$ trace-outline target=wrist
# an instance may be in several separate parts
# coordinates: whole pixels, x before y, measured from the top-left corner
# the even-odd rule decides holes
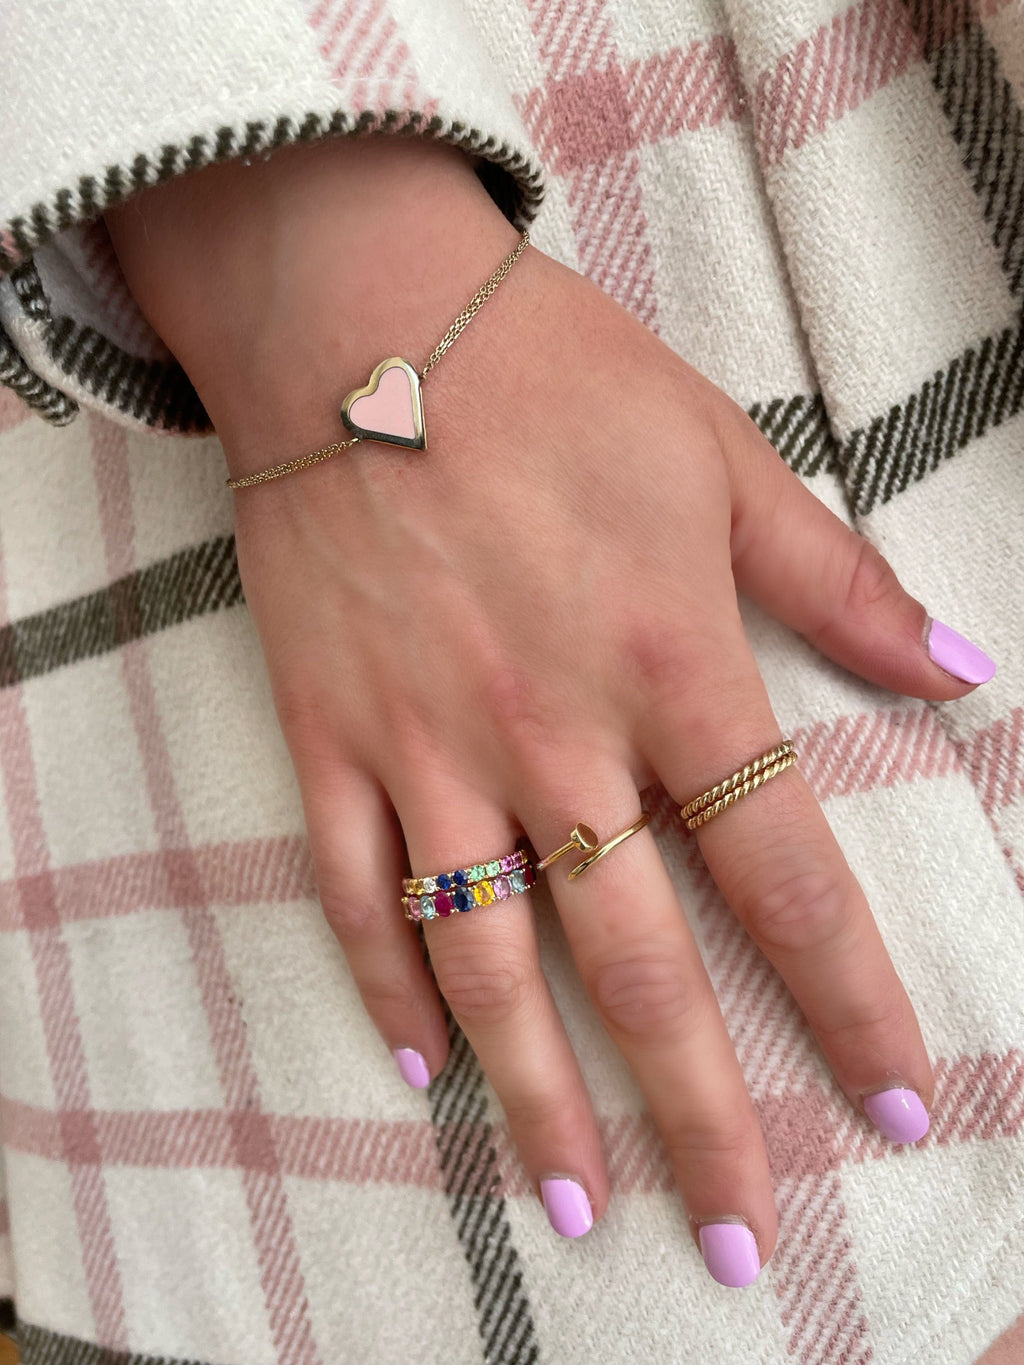
[[[387,355],[402,354],[419,367],[474,291],[517,240],[517,233],[493,203],[461,150],[423,140],[376,137],[281,149],[265,163],[226,162],[152,190],[106,217],[122,267],[142,309],[189,374],[223,442],[232,476],[248,473],[268,463],[345,437],[338,410],[345,392],[365,382],[373,366]]]

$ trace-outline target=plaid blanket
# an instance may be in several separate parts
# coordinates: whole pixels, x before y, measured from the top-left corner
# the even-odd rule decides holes
[[[0,915],[0,1294],[28,1365],[401,1365],[420,1360],[462,1364],[962,1365],[1024,1356],[1024,1149],[1024,730],[1020,543],[1024,534],[1024,34],[1019,0],[691,0],[180,0],[172,5],[19,1],[0,45],[5,108],[0,188]],[[794,470],[886,553],[909,589],[999,660],[996,680],[960,703],[928,706],[859,683],[752,608],[745,619],[780,719],[872,903],[937,1065],[937,1099],[927,1139],[893,1150],[844,1102],[787,991],[724,907],[662,792],[645,798],[711,974],[767,1134],[781,1219],[778,1249],[756,1285],[740,1294],[711,1283],[691,1242],[663,1151],[634,1085],[583,996],[550,903],[535,899],[545,965],[600,1115],[614,1193],[607,1218],[578,1243],[554,1236],[519,1167],[494,1094],[457,1029],[448,1066],[425,1093],[404,1087],[367,1017],[316,901],[297,790],[239,585],[223,459],[197,395],[125,290],[99,214],[144,186],[225,156],[254,156],[294,139],[365,133],[437,137],[466,147],[496,202],[548,252],[589,276],[746,407]]]

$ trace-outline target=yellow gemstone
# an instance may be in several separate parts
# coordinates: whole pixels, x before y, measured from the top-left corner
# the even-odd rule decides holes
[[[486,881],[482,881],[473,888],[475,901],[480,905],[487,905],[494,901],[494,891],[490,882]]]

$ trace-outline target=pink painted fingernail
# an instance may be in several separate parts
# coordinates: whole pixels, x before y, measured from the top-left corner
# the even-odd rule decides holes
[[[973,684],[982,684],[990,680],[996,672],[996,665],[984,652],[964,637],[940,621],[933,620],[928,637],[928,653],[933,662],[958,679]]]
[[[707,1268],[713,1279],[726,1287],[745,1287],[757,1280],[761,1266],[756,1241],[750,1229],[739,1223],[709,1223],[701,1226],[699,1230],[700,1247]]]
[[[866,1114],[882,1134],[892,1142],[901,1144],[915,1142],[925,1136],[929,1129],[929,1116],[917,1093],[910,1089],[894,1087],[864,1097],[864,1107]]]
[[[393,1051],[393,1055],[396,1061],[402,1078],[411,1086],[418,1089],[426,1088],[430,1081],[430,1074],[424,1057],[416,1050],[409,1048],[398,1048]]]
[[[593,1215],[589,1200],[582,1186],[570,1177],[552,1176],[541,1179],[540,1184],[543,1201],[551,1226],[563,1237],[575,1238],[583,1235],[593,1227]]]

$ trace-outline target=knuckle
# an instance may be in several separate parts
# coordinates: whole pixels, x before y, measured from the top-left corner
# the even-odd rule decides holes
[[[379,897],[368,892],[362,893],[353,885],[334,887],[321,881],[318,886],[322,909],[329,925],[338,938],[343,941],[358,936],[364,938],[378,934],[386,923],[381,913]]]
[[[855,620],[872,616],[887,605],[902,602],[904,594],[896,574],[881,553],[867,540],[850,532],[856,543],[845,591],[841,598],[839,617]],[[827,623],[827,628],[836,624],[833,620]]]
[[[500,961],[481,963],[460,957],[435,962],[434,969],[438,986],[456,1018],[461,1022],[486,1026],[516,1016],[537,995],[536,974],[531,965],[512,956],[506,956]]]
[[[529,751],[544,749],[552,728],[550,708],[540,698],[535,684],[525,671],[505,662],[492,664],[484,670],[480,684],[483,712],[489,719],[496,732],[516,749],[526,746]]]
[[[754,937],[767,948],[787,951],[823,945],[841,935],[850,923],[851,899],[848,888],[836,874],[822,866],[795,872],[758,893],[746,915]]]
[[[513,1098],[502,1096],[501,1103],[511,1129],[518,1133],[529,1132],[543,1133],[549,1141],[562,1134],[570,1135],[579,1118],[572,1105],[567,1105],[565,1095],[560,1092],[519,1096]]]
[[[333,755],[332,726],[327,706],[312,693],[296,687],[278,689],[274,697],[275,707],[282,732],[298,773],[314,771],[323,766],[325,757]]]
[[[408,1017],[413,1006],[413,986],[404,978],[393,974],[361,978],[357,983],[362,1000],[372,1019],[399,1019]]]
[[[626,676],[636,691],[646,698],[670,698],[678,696],[691,671],[692,651],[688,649],[675,628],[658,621],[645,619],[633,621],[623,641],[621,655]]]
[[[907,996],[895,983],[891,989],[881,991],[876,999],[867,1004],[850,1017],[833,1022],[815,1021],[814,1029],[823,1045],[833,1052],[852,1052],[862,1063],[866,1058],[875,1061],[882,1069],[889,1062],[894,1041],[907,1036],[912,1027],[912,1014]]]
[[[687,983],[682,965],[671,955],[646,952],[600,964],[592,970],[587,985],[592,998],[605,1021],[622,1034],[639,1039],[683,1035],[695,1029],[706,1014],[706,1003],[700,993]]]
[[[705,1170],[709,1167],[748,1170],[751,1153],[761,1141],[755,1119],[745,1123],[737,1113],[717,1117],[715,1122],[695,1123],[673,1126],[664,1135],[666,1150],[673,1165],[684,1168],[692,1175],[698,1167]]]

